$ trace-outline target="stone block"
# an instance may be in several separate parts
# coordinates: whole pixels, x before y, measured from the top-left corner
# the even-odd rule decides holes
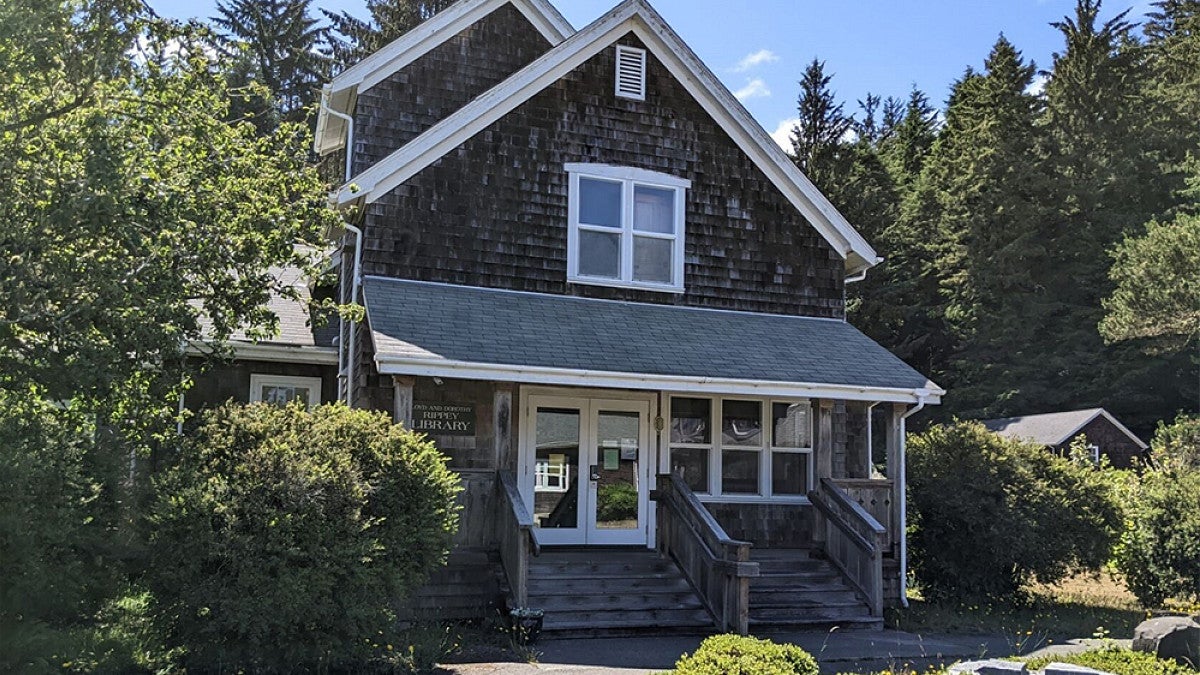
[[[1061,663],[1055,662],[1047,665],[1042,671],[1042,675],[1112,675],[1106,671],[1098,670],[1074,664]]]
[[[961,662],[952,666],[949,670],[949,675],[966,675],[970,674],[983,675],[1025,675],[1029,672],[1025,664],[1021,662],[992,659],[975,661]]]
[[[1132,650],[1154,654],[1160,658],[1172,659],[1195,668],[1200,668],[1200,624],[1188,617],[1161,617],[1148,620],[1138,625],[1133,634]]]

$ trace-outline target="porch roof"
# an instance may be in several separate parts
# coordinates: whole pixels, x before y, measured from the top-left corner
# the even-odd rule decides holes
[[[580,298],[571,296],[521,292],[374,277],[364,279],[365,301],[380,373],[566,385],[772,396],[808,396],[855,400],[938,403],[943,390],[846,322],[837,320]]]

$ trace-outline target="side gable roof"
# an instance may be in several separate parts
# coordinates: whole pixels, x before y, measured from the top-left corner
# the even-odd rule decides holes
[[[1148,446],[1102,407],[1076,411],[1032,415],[980,421],[986,428],[1007,437],[1022,440],[1031,440],[1042,445],[1057,446],[1067,441],[1097,418],[1102,417],[1137,444],[1144,451]]]
[[[864,271],[881,261],[875,251],[788,157],[741,104],[645,0],[627,0],[538,59],[357,176],[334,195],[337,203],[343,206],[361,202],[372,203],[567,74],[628,33],[635,34],[816,229],[845,260],[848,274]]]
[[[373,87],[509,2],[527,18],[552,46],[557,46],[576,31],[548,0],[461,0],[336,76],[322,91],[323,105],[343,115],[351,111],[358,93]],[[346,136],[346,121],[322,109],[318,117],[314,148],[321,155],[344,148]]]

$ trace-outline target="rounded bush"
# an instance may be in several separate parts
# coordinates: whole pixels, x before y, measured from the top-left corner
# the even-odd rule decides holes
[[[676,664],[675,675],[818,675],[818,665],[812,656],[795,645],[774,643],[769,640],[733,635],[717,635],[705,639],[694,654],[682,656]]]
[[[156,500],[150,512],[152,565],[145,579],[155,599],[155,611],[170,648],[182,648],[187,667],[200,670],[269,672],[318,669],[363,663],[394,628],[393,604],[413,590],[446,555],[456,526],[458,481],[434,446],[422,437],[393,424],[386,416],[334,405],[308,411],[301,406],[229,405],[210,412],[183,448],[177,464],[156,481]]]
[[[910,543],[912,569],[927,599],[967,602],[983,600],[1010,600],[1019,596],[1023,585],[1034,580],[1053,584],[1073,572],[1100,569],[1109,559],[1123,523],[1117,495],[1117,482],[1112,472],[1057,456],[1041,446],[1006,439],[973,422],[958,422],[909,437]]]
[[[1200,601],[1200,419],[1181,417],[1173,425],[1161,425],[1152,444],[1152,469],[1144,473],[1134,492],[1126,529],[1117,552],[1117,565],[1130,589],[1145,606],[1160,606],[1168,597]]]

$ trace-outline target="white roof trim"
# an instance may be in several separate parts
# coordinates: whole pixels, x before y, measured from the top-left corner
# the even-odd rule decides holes
[[[862,272],[881,261],[877,253],[806,177],[719,80],[644,0],[627,0],[509,78],[362,173],[335,194],[336,203],[343,206],[361,200],[372,203],[591,58],[624,35],[632,31],[668,69],[845,260],[848,273]]]
[[[1150,447],[1114,417],[1104,409],[1100,408],[1092,415],[1059,440],[1055,445],[1058,445],[1066,441],[1078,433],[1085,427],[1090,424],[1098,417],[1103,417],[1137,444],[1143,451]]]
[[[404,375],[476,380],[491,380],[533,384],[714,394],[791,398],[822,398],[874,402],[919,403],[923,400],[930,404],[940,403],[940,394],[928,389],[900,389],[828,384],[763,381],[578,370],[552,367],[475,363],[439,359],[417,358],[376,352],[375,361],[380,375]]]
[[[242,360],[327,365],[338,365],[338,351],[331,347],[298,346],[230,341],[226,345],[232,350],[234,360]],[[204,356],[210,353],[194,344],[189,344],[186,351],[189,355]]]
[[[571,25],[548,0],[461,0],[339,74],[325,87],[328,92],[327,104],[338,112],[349,113],[359,92],[368,90],[502,6],[510,3],[528,19],[553,47],[558,45],[575,32]],[[341,149],[345,143],[345,122],[327,119],[327,111],[321,110],[318,117],[315,147],[319,153],[326,154]]]

